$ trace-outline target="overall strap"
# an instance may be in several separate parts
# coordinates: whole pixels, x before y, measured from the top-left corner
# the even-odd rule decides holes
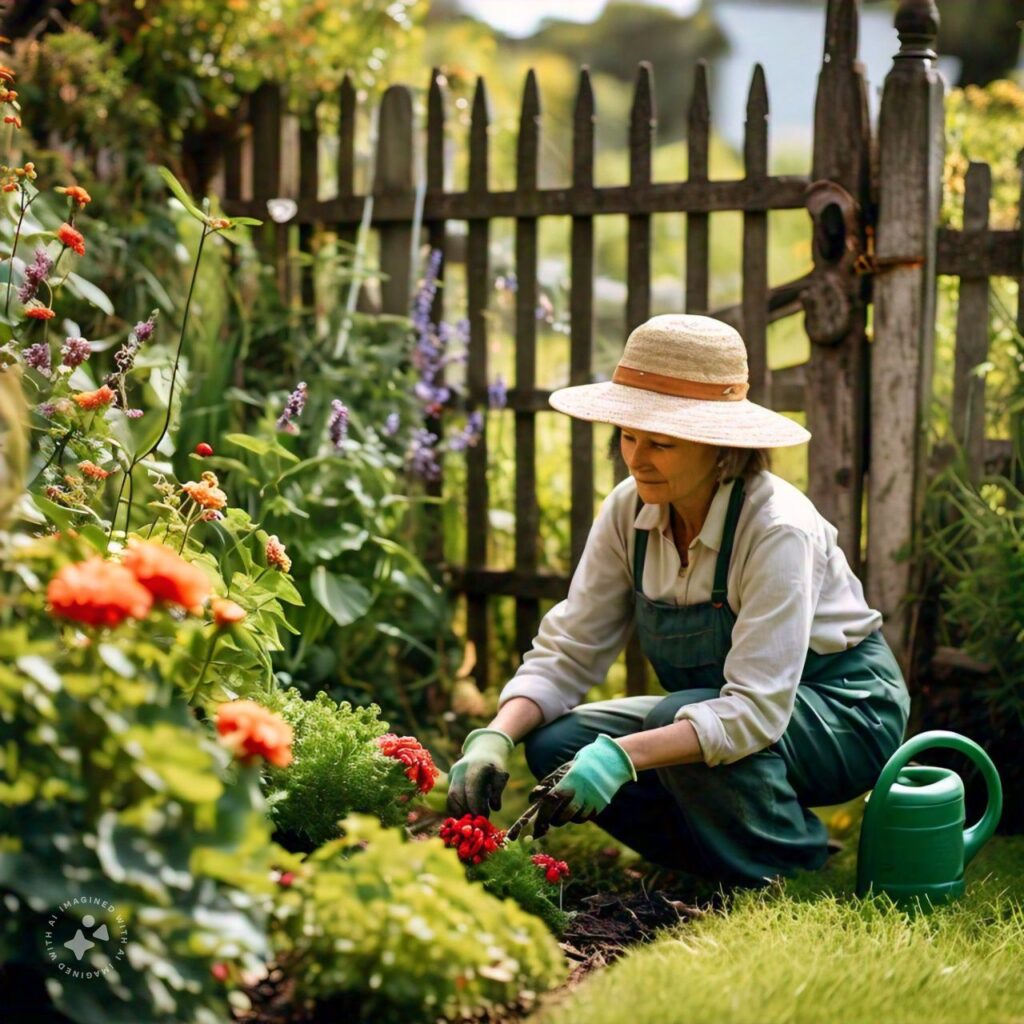
[[[636,592],[642,593],[642,587],[643,571],[649,535],[649,530],[636,529],[634,547],[634,588]],[[638,515],[644,503],[638,496],[635,510]]]
[[[713,589],[711,597],[712,604],[716,607],[722,607],[726,600],[728,572],[734,543],[735,531],[741,509],[744,493],[744,480],[737,477],[731,494],[724,527],[721,548],[717,557]]]

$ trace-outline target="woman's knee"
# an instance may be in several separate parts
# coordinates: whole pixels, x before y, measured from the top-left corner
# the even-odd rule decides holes
[[[525,737],[523,743],[527,764],[532,774],[539,780],[573,757],[578,750],[589,741],[581,732],[581,724],[574,714],[570,712],[534,730]]]

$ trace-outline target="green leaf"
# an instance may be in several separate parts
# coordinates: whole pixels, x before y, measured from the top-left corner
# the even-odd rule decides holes
[[[369,532],[350,523],[342,524],[342,533],[316,539],[310,546],[309,553],[312,558],[318,561],[328,561],[334,558],[343,551],[359,551],[370,537]]]
[[[157,170],[174,195],[192,216],[205,224],[207,220],[206,216],[195,204],[184,187],[167,167],[161,165]]]
[[[372,601],[372,594],[354,577],[331,574],[321,565],[314,569],[311,578],[311,584],[314,597],[339,626],[346,626],[362,617],[367,611]]]
[[[42,686],[46,690],[52,693],[58,692],[62,685],[60,676],[45,657],[38,655],[23,655],[17,659],[16,663],[19,669]]]
[[[40,495],[32,495],[32,500],[38,509],[55,525],[62,531],[67,531],[74,521],[74,515],[71,511]]]
[[[261,220],[249,217],[232,217],[231,220],[234,225],[251,226],[262,226],[263,221]]]
[[[247,434],[234,433],[225,435],[224,440],[261,456],[271,453],[292,462],[299,462],[298,457],[274,441],[268,441],[264,439],[251,437]]]
[[[109,297],[98,287],[72,271],[67,276],[66,281],[69,291],[88,302],[108,315],[114,315],[114,307]]]

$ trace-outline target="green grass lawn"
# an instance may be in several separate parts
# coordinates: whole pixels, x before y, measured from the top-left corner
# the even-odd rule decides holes
[[[663,934],[659,939],[628,954],[610,968],[594,973],[573,992],[556,994],[530,1018],[530,1024],[683,1024],[690,1021],[720,1024],[773,1024],[779,1022],[894,1024],[1024,1023],[1024,837],[991,839],[967,869],[968,892],[960,902],[917,916],[894,908],[885,897],[861,901],[853,897],[857,834],[849,806],[831,812],[848,844],[822,871],[802,876],[758,893],[746,892],[731,896],[722,910]]]

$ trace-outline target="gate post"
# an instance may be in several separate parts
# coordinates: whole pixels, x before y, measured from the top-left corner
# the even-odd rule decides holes
[[[863,67],[858,60],[858,0],[828,0],[823,64],[819,74],[815,106],[812,184],[806,202],[815,223],[813,250],[816,275],[801,297],[805,310],[805,327],[812,344],[806,378],[807,425],[812,434],[808,455],[808,495],[825,517],[838,528],[839,542],[853,571],[860,572],[863,483],[866,459],[867,361],[867,305],[862,278],[856,275],[856,257],[865,250],[864,223],[870,203],[870,124]]]
[[[902,0],[894,20],[901,44],[885,81],[879,120],[879,203],[876,236],[877,271],[874,283],[874,339],[871,349],[870,433],[871,449],[868,489],[868,547],[867,598],[885,617],[884,632],[906,673],[908,669],[906,598],[912,582],[910,562],[922,509],[927,465],[927,432],[933,362],[936,283],[936,243],[944,154],[944,82],[935,67],[935,47],[939,18],[934,0]]]

